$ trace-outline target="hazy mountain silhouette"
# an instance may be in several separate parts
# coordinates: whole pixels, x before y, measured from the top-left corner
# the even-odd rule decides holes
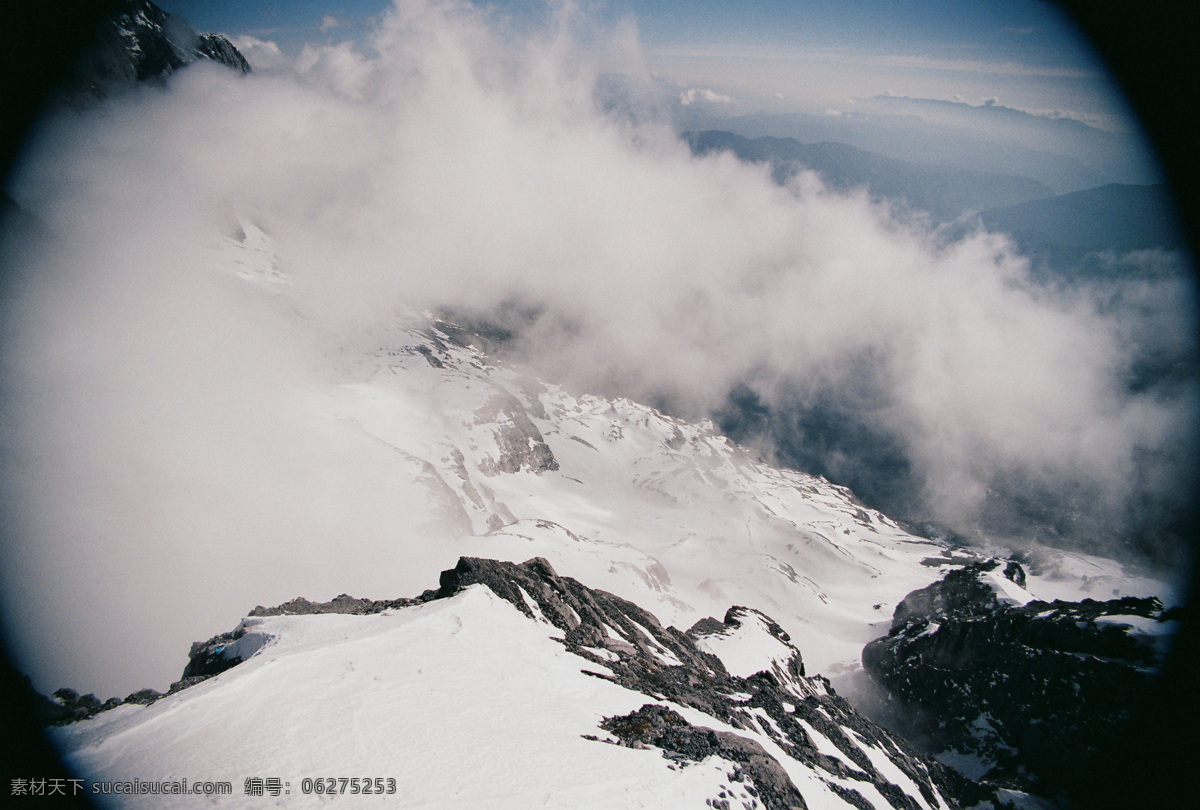
[[[1112,183],[1092,189],[986,210],[981,213],[982,222],[990,229],[1009,233],[1033,249],[1062,248],[1087,252],[1105,250],[1124,251],[1155,248],[1178,249],[1185,246],[1170,194],[1165,185],[1133,185]]]
[[[728,131],[711,130],[684,134],[694,153],[702,155],[725,149],[745,161],[771,163],[776,180],[783,181],[803,169],[815,171],[828,186],[842,191],[865,185],[873,196],[903,201],[915,208],[929,212],[941,220],[951,220],[965,212],[1012,205],[1050,196],[1053,190],[1042,183],[1018,176],[917,163],[888,157],[843,143],[802,143],[792,138],[761,137],[750,139]]]

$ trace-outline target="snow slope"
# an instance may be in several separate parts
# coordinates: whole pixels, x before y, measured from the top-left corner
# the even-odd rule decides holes
[[[951,806],[930,779],[940,769],[865,720],[828,692],[823,682],[776,668],[768,681],[729,680],[718,663],[632,605],[563,580],[537,560],[512,569],[524,579],[506,579],[495,563],[477,562],[492,584],[470,584],[421,604],[369,615],[278,615],[244,620],[235,646],[247,659],[230,670],[146,706],[126,706],[54,731],[70,765],[91,780],[232,781],[231,796],[141,795],[110,797],[119,807],[313,807],[326,805],[432,807],[640,807],[701,806],[724,799],[745,808],[762,807],[774,787],[762,774],[774,775],[800,793],[809,808],[892,807],[885,795],[900,796],[914,809]],[[633,713],[651,702],[699,729],[701,740],[722,739],[726,748],[687,756],[627,744],[602,730],[604,718]],[[384,795],[317,795],[304,779],[383,778]],[[279,779],[277,795],[248,795],[246,778]],[[733,635],[771,635],[769,630],[743,613]],[[496,594],[518,588],[528,612]],[[765,695],[787,695],[786,705],[761,698]],[[629,680],[634,672],[649,673],[650,681]],[[649,695],[649,682],[668,694]],[[609,635],[599,638],[598,620]]]
[[[666,805],[675,800],[699,806],[725,776],[719,768],[668,771],[666,760],[583,739],[582,734],[595,732],[603,715],[630,711],[641,705],[643,697],[581,673],[578,659],[551,640],[552,628],[531,622],[482,586],[447,601],[370,617],[329,615],[270,617],[252,631],[273,639],[255,657],[218,678],[111,720],[104,717],[66,729],[62,742],[75,748],[68,761],[93,778],[233,780],[237,799],[245,776],[282,777],[291,781],[289,796],[241,799],[252,806],[322,807],[332,799],[301,793],[300,777],[394,777],[396,796],[336,796],[348,806],[479,807]],[[130,807],[206,806],[206,797],[132,797]]]
[[[398,587],[419,587],[459,555],[521,561],[537,555],[548,559],[560,572],[643,605],[669,624],[685,627],[706,616],[721,615],[734,603],[761,610],[776,619],[802,650],[808,671],[832,675],[857,669],[863,644],[886,633],[894,606],[907,594],[940,578],[945,566],[981,557],[911,534],[887,517],[858,503],[850,491],[818,477],[772,467],[722,436],[711,422],[688,423],[629,400],[576,395],[485,354],[486,340],[445,321],[410,314],[388,328],[343,337],[328,386],[306,406],[318,418],[358,432],[406,466],[450,538],[411,542],[401,553],[406,569]],[[1113,561],[1045,549],[1029,572],[1028,598],[1106,598],[1111,595],[1170,595],[1165,583],[1131,575]],[[242,242],[225,240],[213,267],[259,285],[287,307],[287,284],[272,256],[271,236],[245,219]],[[330,594],[349,587],[330,581]]]
[[[837,720],[820,700],[841,700],[799,673],[830,675],[854,684],[864,644],[886,633],[899,600],[956,566],[985,556],[911,534],[823,478],[771,467],[720,435],[710,422],[690,423],[628,400],[576,395],[487,355],[483,339],[443,320],[409,314],[388,327],[343,337],[328,370],[328,384],[300,406],[311,422],[391,461],[389,486],[420,493],[428,533],[407,524],[382,575],[396,590],[371,597],[414,596],[458,555],[515,562],[541,556],[560,574],[639,605],[654,616],[602,628],[605,638],[583,653],[570,648],[536,592],[522,590],[519,602],[474,585],[448,598],[371,615],[280,615],[247,619],[227,653],[246,660],[228,671],[145,706],[126,705],[55,731],[71,765],[90,780],[229,780],[235,796],[123,796],[116,806],[322,806],[335,799],[302,792],[303,778],[394,778],[395,795],[336,797],[348,806],[481,807],[682,806],[720,800],[747,807],[762,806],[730,761],[714,754],[687,764],[623,745],[600,729],[604,719],[634,713],[653,699],[695,727],[747,738],[780,763],[810,808],[852,806],[847,789],[871,806],[949,807],[929,785],[929,767],[888,738],[864,736],[865,720]],[[771,710],[747,707],[723,714],[621,680],[624,657],[641,654],[656,668],[685,668],[682,649],[663,642],[663,626],[686,628],[712,616],[726,616],[724,627],[695,634],[695,650],[719,659],[730,677],[748,679],[763,671],[796,690]],[[1163,583],[1130,575],[1114,562],[1047,550],[1031,564],[1024,587],[1002,576],[992,583],[1008,601],[1168,593]],[[215,254],[213,270],[249,282],[248,295],[266,296],[298,322],[267,230],[247,224]],[[280,777],[292,793],[245,797],[242,779]],[[327,574],[329,593],[344,591],[335,565]],[[739,691],[721,701],[751,701]],[[809,759],[795,759],[797,738]]]

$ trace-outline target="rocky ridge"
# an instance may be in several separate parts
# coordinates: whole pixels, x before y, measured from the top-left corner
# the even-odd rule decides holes
[[[210,60],[245,74],[251,72],[250,65],[234,45],[223,35],[214,33],[198,33],[180,18],[169,14],[149,0],[121,0],[97,29],[95,46],[82,58],[73,94],[82,98],[107,96],[116,90],[139,82],[160,81],[177,71],[200,60]]]
[[[233,668],[271,642],[254,631],[264,617],[333,613],[370,615],[448,599],[473,586],[484,586],[532,621],[553,625],[563,646],[581,659],[582,672],[647,696],[648,702],[635,712],[603,719],[590,741],[658,751],[679,769],[715,756],[728,763],[727,781],[709,806],[729,807],[732,800],[769,808],[807,807],[803,792],[778,757],[800,763],[846,804],[860,808],[928,808],[972,804],[987,791],[861,716],[819,676],[805,677],[801,656],[781,627],[758,611],[733,606],[722,620],[707,618],[685,632],[661,625],[653,614],[624,599],[558,575],[546,560],[537,557],[520,564],[465,557],[441,575],[439,587],[411,599],[379,601],[340,596],[324,604],[297,599],[274,608],[258,607],[233,631],[193,645],[178,692]],[[675,707],[693,708],[712,720],[713,727],[687,722]],[[165,696],[136,694],[123,702],[150,703]],[[94,714],[122,704],[114,699],[95,707]]]
[[[1098,762],[1097,754],[1119,748],[1123,730],[1161,663],[1162,647],[1174,615],[1156,598],[1127,597],[1102,601],[1013,601],[995,575],[1020,586],[1026,574],[1017,562],[994,560],[970,563],[948,572],[940,581],[909,594],[895,609],[890,632],[863,648],[863,665],[871,676],[890,691],[923,747],[977,778],[1067,803],[1084,792]]]

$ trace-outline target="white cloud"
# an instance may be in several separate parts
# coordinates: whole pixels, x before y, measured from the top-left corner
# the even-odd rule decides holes
[[[329,46],[305,45],[295,63],[296,70],[309,83],[322,86],[342,96],[362,101],[379,75],[379,67],[377,63],[361,54],[351,42],[343,42]]]
[[[727,95],[721,94],[707,88],[689,88],[681,93],[680,98],[680,103],[686,106],[701,101],[709,103],[713,103],[728,104],[733,102],[733,98]]]
[[[264,40],[248,35],[243,35],[233,38],[232,42],[250,64],[253,70],[270,70],[282,66],[286,60],[278,45],[274,41]]]

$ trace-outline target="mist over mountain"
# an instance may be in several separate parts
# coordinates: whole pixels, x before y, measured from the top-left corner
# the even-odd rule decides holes
[[[417,490],[385,484],[396,475],[391,457],[360,459],[364,445],[331,426],[314,427],[308,405],[343,374],[335,359],[406,312],[453,310],[510,329],[512,358],[570,390],[656,403],[683,417],[717,414],[732,436],[763,405],[781,426],[757,431],[763,453],[856,488],[869,501],[973,538],[1018,542],[1034,524],[1051,540],[1097,551],[1139,550],[1153,559],[1173,560],[1181,546],[1156,518],[1179,513],[1193,484],[1194,386],[1131,388],[1147,299],[1167,306],[1173,346],[1192,344],[1188,284],[1145,280],[1138,300],[1042,283],[1007,239],[980,230],[955,241],[895,218],[863,194],[841,194],[807,175],[782,188],[768,171],[721,153],[696,158],[665,121],[640,123],[605,115],[594,103],[599,51],[638,64],[628,30],[580,36],[570,16],[519,41],[497,35],[480,13],[456,4],[412,3],[386,16],[367,53],[342,45],[312,46],[293,70],[241,74],[201,62],[177,73],[162,88],[110,99],[101,111],[62,114],[30,149],[9,194],[45,227],[45,240],[5,246],[22,281],[8,291],[3,324],[4,514],[15,538],[5,596],[20,603],[47,582],[74,595],[55,611],[102,599],[108,587],[92,573],[147,559],[173,576],[137,578],[145,595],[192,589],[238,590],[218,573],[240,559],[275,589],[324,571],[350,536],[367,559],[431,522]],[[225,240],[275,247],[258,255],[289,285],[283,310],[209,269]],[[329,588],[379,593],[366,572]],[[724,417],[736,402],[749,403],[749,416]]]
[[[1200,369],[1186,323],[1196,317],[1184,240],[1166,187],[1115,184],[1057,196],[1047,195],[1048,187],[1025,179],[897,161],[841,144],[803,144],[791,138],[746,138],[727,131],[685,132],[684,137],[698,156],[725,151],[747,162],[769,165],[774,181],[786,186],[802,170],[814,171],[829,188],[866,190],[872,199],[903,213],[922,210],[947,223],[940,233],[949,241],[968,237],[978,225],[1013,238],[1018,253],[1029,258],[1031,277],[1047,287],[1068,286],[1114,315],[1124,311],[1123,341],[1131,348],[1128,387],[1164,399],[1193,397]],[[1147,482],[1141,503],[1115,526],[1110,513],[1099,519],[1094,506],[1098,491],[1081,480],[1049,488],[1019,475],[995,475],[981,503],[977,524],[942,525],[924,495],[925,475],[900,437],[885,425],[889,396],[885,366],[869,354],[857,360],[853,383],[831,386],[812,379],[777,381],[768,397],[750,383],[736,387],[714,415],[723,430],[738,441],[762,446],[777,462],[821,474],[851,487],[870,503],[936,534],[959,531],[997,536],[1022,536],[1056,544],[1101,543],[1118,553],[1147,557],[1160,563],[1171,559],[1195,517],[1189,494],[1195,479],[1185,476],[1178,491],[1147,484],[1168,469],[1187,469],[1185,457],[1171,453],[1142,455],[1131,475]],[[917,104],[922,100],[899,99],[919,110],[930,105],[944,122],[994,118],[1004,127],[1036,137],[1045,130],[1055,134],[1061,147],[1070,137],[1105,140],[1114,137],[1076,121],[1042,118],[995,105]],[[1012,205],[990,205],[988,201],[1007,196],[1025,198]]]
[[[1070,250],[1080,254],[1104,251],[1123,252],[1138,250],[1184,250],[1186,245],[1168,188],[1164,185],[1137,186],[1113,183],[1097,188],[981,211],[981,221],[989,229],[1008,233],[1016,238],[1026,253],[1050,250]],[[1058,266],[1068,265],[1071,261],[1065,257],[1054,262]]]
[[[1075,156],[1100,177],[1126,183],[1151,183],[1160,176],[1154,160],[1137,131],[1112,131],[1093,126],[1057,111],[1035,114],[1011,108],[993,99],[977,106],[955,101],[913,98],[894,95],[880,95],[867,99],[856,100],[854,104],[867,112],[899,116],[914,116],[928,123],[980,134],[996,142],[1017,144],[1058,156]]]
[[[976,204],[989,193],[1034,193],[1039,186],[980,173],[952,172],[889,160],[837,144],[801,144],[791,139],[747,139],[725,131],[685,134],[695,153],[727,151],[744,161],[770,164],[774,181],[785,185],[801,169],[813,170],[832,187],[860,186],[884,204],[926,209],[947,219],[968,216],[942,228],[945,239],[965,239],[979,224],[1012,238],[1019,252],[1030,259],[1030,276],[1042,285],[1074,289],[1123,322],[1119,330],[1131,353],[1126,386],[1164,400],[1193,398],[1200,373],[1196,345],[1188,336],[1196,316],[1189,256],[1167,187],[1112,185],[982,211],[975,220],[963,194],[945,193],[948,177],[963,182]],[[1111,551],[1164,563],[1173,558],[1196,516],[1189,494],[1196,480],[1186,472],[1177,490],[1160,477],[1169,469],[1188,470],[1186,456],[1169,451],[1142,455],[1133,474],[1145,494],[1122,522],[1097,516],[1095,488],[1081,480],[1048,489],[1017,474],[993,477],[974,527],[941,523],[923,495],[923,473],[900,438],[884,425],[889,393],[878,358],[859,358],[853,383],[831,386],[809,379],[779,381],[768,398],[750,385],[737,386],[713,416],[731,438],[763,448],[778,463],[821,474],[850,487],[869,503],[937,535],[980,532],[993,536],[1018,536],[1066,546],[1101,544]]]
[[[844,111],[832,111],[826,114],[758,112],[730,115],[712,105],[688,105],[677,112],[682,130],[724,129],[752,139],[761,137],[790,138],[806,143],[836,142],[896,159],[917,163],[1023,177],[1045,184],[1060,194],[1112,183],[1152,184],[1161,182],[1161,176],[1149,158],[1147,149],[1138,132],[1108,132],[1071,119],[1037,116],[1000,105],[970,105],[965,103],[883,96],[857,100]]]
[[[847,191],[866,186],[874,199],[885,199],[913,210],[930,213],[939,221],[953,220],[967,212],[1009,206],[1053,195],[1048,186],[1025,178],[949,167],[925,165],[889,158],[840,143],[802,143],[792,138],[745,138],[730,132],[711,130],[702,132],[690,132],[683,135],[695,153],[700,156],[726,149],[744,161],[769,163],[776,182],[784,183],[801,170],[815,171],[828,188]]]
[[[50,112],[5,190],[0,252],[0,580],[7,641],[61,723],[55,738],[91,779],[176,767],[380,770],[405,761],[404,796],[434,805],[505,799],[577,806],[622,797],[881,808],[1055,799],[1106,792],[1114,764],[1153,759],[1163,745],[1130,753],[1129,706],[1160,695],[1152,678],[1175,624],[1196,481],[1196,295],[1188,258],[1159,226],[1160,191],[1111,186],[945,219],[1051,182],[908,162],[848,146],[703,133],[683,139],[630,26],[606,29],[571,8],[530,29],[461,2],[400,2],[365,43],[309,45],[297,56],[243,36],[253,73],[217,57],[122,73],[120,91]],[[1009,111],[914,106],[946,132],[990,115],[1048,177],[1080,179],[1068,155],[1037,151],[1049,132]],[[936,719],[924,755],[854,710],[878,687],[894,691]],[[131,54],[176,53],[170,24],[120,36]],[[630,70],[613,104],[613,63]],[[1092,138],[1074,122],[1052,132]]]

